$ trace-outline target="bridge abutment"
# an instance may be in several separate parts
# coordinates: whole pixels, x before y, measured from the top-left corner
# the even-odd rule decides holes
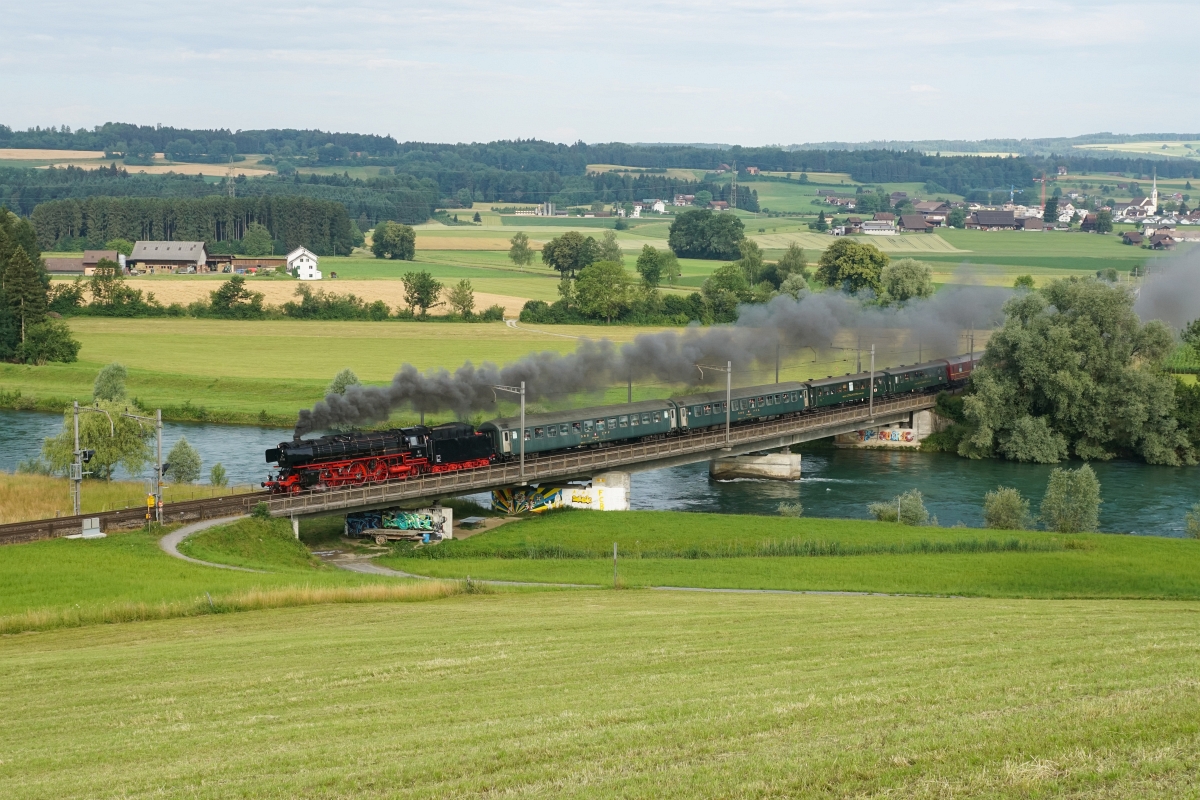
[[[750,455],[719,458],[710,461],[710,476],[716,480],[728,480],[741,478],[792,481],[801,480],[801,455],[786,452],[780,453],[773,453],[762,455]]]
[[[913,411],[909,422],[900,422],[885,426],[866,428],[856,431],[835,436],[835,446],[841,448],[892,449],[917,449],[923,439],[945,427],[944,421],[929,409]]]

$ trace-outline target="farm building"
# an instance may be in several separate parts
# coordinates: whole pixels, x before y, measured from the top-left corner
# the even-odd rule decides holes
[[[966,229],[989,230],[1016,230],[1016,223],[1014,212],[1010,210],[981,210],[972,213],[965,223]]]
[[[87,276],[93,275],[100,260],[108,260],[116,263],[123,269],[126,261],[125,256],[114,250],[86,250],[82,258],[62,257],[49,257],[45,258],[46,271],[53,274],[81,274]]]
[[[322,275],[318,268],[319,262],[319,257],[303,247],[299,247],[287,254],[287,270],[301,280],[322,280]]]
[[[126,260],[132,265],[152,274],[208,271],[205,243],[201,241],[137,241],[134,246],[132,255]]]
[[[929,222],[920,214],[902,214],[900,218],[898,226],[900,230],[907,231],[932,232],[934,226]]]

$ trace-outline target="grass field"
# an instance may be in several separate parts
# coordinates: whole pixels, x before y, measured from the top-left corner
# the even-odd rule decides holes
[[[451,578],[471,577],[612,585],[612,544],[618,542],[620,579],[630,585],[877,592],[991,597],[1200,599],[1200,541],[1102,534],[1063,536],[1056,534],[906,526],[860,521],[638,512],[619,514],[569,511],[502,527],[466,540],[444,543],[437,550],[390,557],[384,562],[408,572]]]
[[[7,712],[0,733],[0,793],[30,799],[88,796],[401,797],[481,796],[632,797],[671,796],[1180,797],[1195,785],[1199,619],[1192,604],[701,595],[612,591],[459,597],[430,603],[311,607],[41,633],[0,640]]]
[[[70,488],[68,479],[0,472],[0,524],[53,517],[59,514],[67,515],[71,514]],[[82,493],[81,505],[83,514],[146,506],[146,484],[142,481],[110,481],[88,480]],[[167,503],[247,491],[254,487],[239,487],[217,488],[207,484],[203,486],[168,484],[163,489],[163,500]]]

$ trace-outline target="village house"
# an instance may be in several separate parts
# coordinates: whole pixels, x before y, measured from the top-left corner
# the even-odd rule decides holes
[[[1175,249],[1177,242],[1175,238],[1165,233],[1159,233],[1151,237],[1149,241],[1149,248],[1156,250],[1171,250]]]
[[[965,228],[990,231],[999,230],[1016,230],[1016,222],[1014,212],[1010,210],[985,210],[981,209],[972,213],[965,222]]]
[[[1122,234],[1122,240],[1124,244],[1131,245],[1136,245],[1140,246],[1144,242],[1144,238],[1142,234],[1136,231],[1127,231]]]
[[[896,218],[894,213],[889,212],[876,212],[873,216],[873,220],[876,221],[890,222],[894,223]]]
[[[859,216],[849,216],[843,223],[844,232],[849,234],[856,233],[861,233],[863,221]]]
[[[298,247],[287,254],[287,271],[300,280],[322,280],[322,274],[319,270],[319,257],[304,247]]]
[[[894,207],[901,202],[908,199],[907,193],[902,191],[894,192],[889,196],[890,205]]]
[[[1096,232],[1098,219],[1098,215],[1094,213],[1086,213],[1081,221],[1080,230],[1084,232]]]
[[[724,211],[729,209],[729,204],[725,201],[710,201],[709,206],[710,209],[720,211]]]
[[[695,195],[676,194],[673,201],[673,205],[678,207],[689,206],[693,204],[695,199]]]
[[[934,227],[922,214],[901,214],[899,221],[898,228],[903,231],[909,231],[931,233]]]
[[[201,241],[184,242],[162,241],[137,241],[134,246],[132,254],[127,260],[130,265],[150,274],[171,273],[192,273],[208,271],[205,243]]]
[[[1041,217],[1017,217],[1015,219],[1016,229],[1026,231],[1041,231],[1045,230],[1045,224]]]
[[[760,171],[758,167],[751,166],[746,168],[747,174],[752,175],[759,175]]]

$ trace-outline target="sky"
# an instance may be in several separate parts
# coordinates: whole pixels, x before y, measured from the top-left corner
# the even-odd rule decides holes
[[[1192,132],[1200,128],[1200,84],[1192,78],[1200,9],[1197,0],[961,0],[912,3],[816,0],[692,0],[688,2],[457,0],[418,3],[371,0],[209,0],[199,3],[0,0],[0,122],[16,128],[67,124],[74,128],[115,121],[203,128],[305,128],[385,134],[404,140],[461,142],[532,137],[557,141],[717,142],[750,145],[842,140],[1071,136],[1090,132]]]

